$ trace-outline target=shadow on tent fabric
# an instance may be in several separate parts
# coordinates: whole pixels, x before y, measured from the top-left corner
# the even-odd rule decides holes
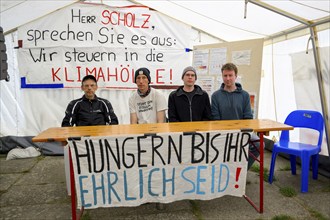
[[[41,142],[37,143],[32,141],[33,136],[3,136],[5,137],[0,137],[0,152],[1,154],[5,154],[9,152],[10,150],[15,148],[18,147],[26,148],[31,146],[36,147],[40,149],[42,153],[42,155],[51,156],[59,156],[64,155],[63,147],[60,142],[45,142],[41,143]]]

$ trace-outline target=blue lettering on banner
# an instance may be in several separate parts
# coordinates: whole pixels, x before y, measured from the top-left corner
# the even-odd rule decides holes
[[[219,178],[218,181],[218,192],[222,192],[228,187],[230,172],[228,166],[224,164],[220,164]],[[227,172],[226,181],[222,189],[221,188],[221,183],[223,171],[223,169],[226,169]]]
[[[125,200],[127,201],[132,200],[136,200],[136,197],[129,197],[128,194],[128,183],[127,178],[126,171],[124,171],[124,188]]]
[[[116,197],[119,202],[121,201],[121,200],[118,194],[114,188],[113,189],[113,185],[115,185],[116,184],[118,180],[118,176],[116,172],[107,172],[108,186],[108,203],[111,204],[112,202],[111,192],[113,192],[113,193]],[[111,180],[111,175],[113,175],[115,178],[112,183]]]
[[[214,187],[215,183],[214,185],[215,173],[215,167],[213,164],[211,171],[211,192],[213,195],[214,191]]]
[[[74,153],[73,160],[76,164],[75,175],[79,205],[86,208],[143,204],[142,203],[150,201],[174,201],[179,199],[214,198],[226,195],[243,195],[245,188],[235,186],[245,182],[246,172],[240,179],[235,171],[247,167],[247,158],[245,154],[248,147],[247,142],[250,138],[250,134],[240,133],[221,135],[217,132],[213,133],[190,134],[181,134],[170,138],[166,135],[162,136],[152,136],[122,137],[122,144],[119,138],[109,139],[85,139],[80,142],[74,140],[70,146]],[[188,147],[183,148],[188,138]],[[170,142],[163,142],[167,137]],[[147,147],[150,143],[152,151]],[[137,139],[137,152],[135,144]],[[174,147],[177,141],[179,145]]]
[[[191,193],[195,191],[195,185],[193,181],[189,179],[185,176],[185,173],[193,169],[194,169],[196,168],[191,166],[189,167],[188,167],[184,169],[183,170],[181,173],[181,177],[188,182],[191,183],[192,187],[192,189],[184,192],[185,193]]]
[[[164,168],[162,168],[163,178],[163,194],[162,194],[165,198],[166,194],[166,183],[168,182],[173,184],[171,184],[172,186],[171,195],[174,195],[175,193],[175,168],[172,168],[172,177],[167,179],[166,178],[166,169]]]
[[[202,170],[207,170],[207,166],[202,165],[204,166],[190,166],[182,170],[181,174],[181,178],[186,181],[191,185],[191,189],[188,190],[183,193],[195,193],[199,195],[204,195],[206,191],[201,191],[201,183],[205,183],[205,185],[207,180],[206,178],[202,178],[201,174],[208,174],[208,172],[202,172]],[[218,174],[218,180],[217,184],[218,188],[217,192],[223,192],[228,186],[229,182],[230,172],[228,166],[224,164],[220,164],[218,173],[217,172],[216,174],[216,169],[215,165],[211,165],[211,175],[210,192],[215,194],[214,190],[215,186],[215,176]],[[189,172],[196,172],[196,179],[194,180],[188,178]],[[221,184],[224,183],[223,185]]]
[[[105,194],[104,179],[103,175],[104,174],[100,175],[100,181],[97,181],[101,184],[100,185],[98,188],[95,178],[95,175],[92,175],[93,190],[94,204],[95,205],[97,205],[98,198],[97,195],[97,190],[101,190],[102,191],[101,196],[102,194],[102,200],[104,205],[105,203]]]
[[[89,178],[87,177],[89,176],[85,176],[81,175],[83,176],[79,176],[80,193],[81,198],[82,206],[88,208],[86,207],[91,207],[91,203],[85,203],[84,194],[86,194],[90,191],[84,189],[83,186],[84,186],[83,183],[83,179]]]
[[[191,194],[202,195],[220,193],[226,190],[229,184],[230,172],[229,167],[225,164],[206,166],[207,165],[194,166],[189,166],[183,169],[177,175],[176,168],[166,169],[154,168],[146,172],[148,179],[147,183],[144,185],[144,170],[139,168],[138,175],[138,191],[129,191],[129,189],[136,189],[136,182],[129,179],[130,175],[126,170],[120,175],[115,172],[108,172],[106,174],[93,174],[89,176],[81,175],[79,176],[80,194],[82,205],[86,208],[94,206],[98,206],[107,204],[113,204],[114,200],[121,202],[123,198],[125,201],[140,200],[144,198],[144,186],[146,187],[148,196],[157,197],[161,196],[164,197],[168,196],[167,191],[172,196],[176,195],[175,192],[176,182],[182,184],[185,188],[184,194]],[[92,197],[91,201],[85,201],[88,196]],[[122,199],[118,192],[123,192]],[[153,184],[162,184],[160,188],[158,185],[153,186]],[[90,186],[90,189],[85,189],[84,186]],[[161,179],[161,183],[157,181]],[[158,189],[163,192],[156,191]],[[91,184],[88,183],[90,180]]]
[[[142,169],[139,169],[139,180],[140,192],[139,190],[140,194],[140,197],[138,198],[142,199],[144,194],[143,191],[143,184],[144,186],[143,182],[144,184],[143,179],[144,181]]]
[[[197,178],[196,182],[197,184],[197,188],[196,193],[199,194],[204,195],[205,193],[205,192],[200,190],[201,186],[202,181],[203,182],[206,182],[206,179],[205,178],[201,178],[201,172],[202,168],[203,170],[207,169],[207,166],[198,166],[197,171]]]
[[[159,168],[155,168],[153,169],[149,172],[148,181],[148,193],[152,196],[156,196],[157,198],[158,194],[154,193],[151,191],[152,187],[152,176],[154,172],[159,171]]]

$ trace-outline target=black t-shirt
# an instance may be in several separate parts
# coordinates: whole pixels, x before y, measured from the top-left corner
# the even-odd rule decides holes
[[[196,92],[196,87],[193,91],[189,92],[187,92],[182,89],[183,93],[188,97],[190,103],[192,101],[192,97],[194,96]]]

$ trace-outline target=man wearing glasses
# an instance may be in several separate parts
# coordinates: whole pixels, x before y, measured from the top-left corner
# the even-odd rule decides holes
[[[211,120],[211,109],[209,97],[207,93],[199,86],[195,84],[197,79],[197,75],[196,70],[191,66],[189,66],[184,69],[182,74],[182,78],[184,85],[180,87],[169,95],[168,106],[168,113],[169,121],[172,122],[198,121],[206,121]]]

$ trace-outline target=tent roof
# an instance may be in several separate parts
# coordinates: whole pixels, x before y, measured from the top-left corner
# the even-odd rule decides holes
[[[226,41],[232,41],[256,38],[267,38],[279,33],[301,25],[302,23],[261,7],[253,3],[265,4],[274,10],[278,10],[286,14],[294,17],[308,23],[313,23],[320,20],[327,20],[329,23],[330,1],[295,1],[289,0],[273,1],[249,1],[245,10],[245,0],[235,1],[214,0],[212,1],[136,1],[142,4],[146,5],[172,17],[184,22]]]
[[[222,0],[200,1],[202,0],[182,1],[159,0],[113,1],[91,0],[85,2],[94,2],[117,6],[137,4],[142,4],[154,9],[169,16],[192,26],[195,28],[225,41],[233,41],[257,38],[269,38],[280,33],[285,33],[292,29],[301,27],[302,23],[313,24],[316,22],[326,23],[328,29],[330,25],[330,1],[322,0],[307,1],[305,0],[270,0],[262,1],[250,0],[246,5],[244,0],[228,1]],[[5,33],[19,26],[46,14],[73,3],[77,1],[68,0],[64,1],[38,0],[2,1],[1,2],[1,17],[0,24],[3,28]],[[272,10],[278,11],[286,16],[270,11]],[[271,10],[267,10],[258,4],[264,5]],[[293,17],[294,20],[285,16]]]

